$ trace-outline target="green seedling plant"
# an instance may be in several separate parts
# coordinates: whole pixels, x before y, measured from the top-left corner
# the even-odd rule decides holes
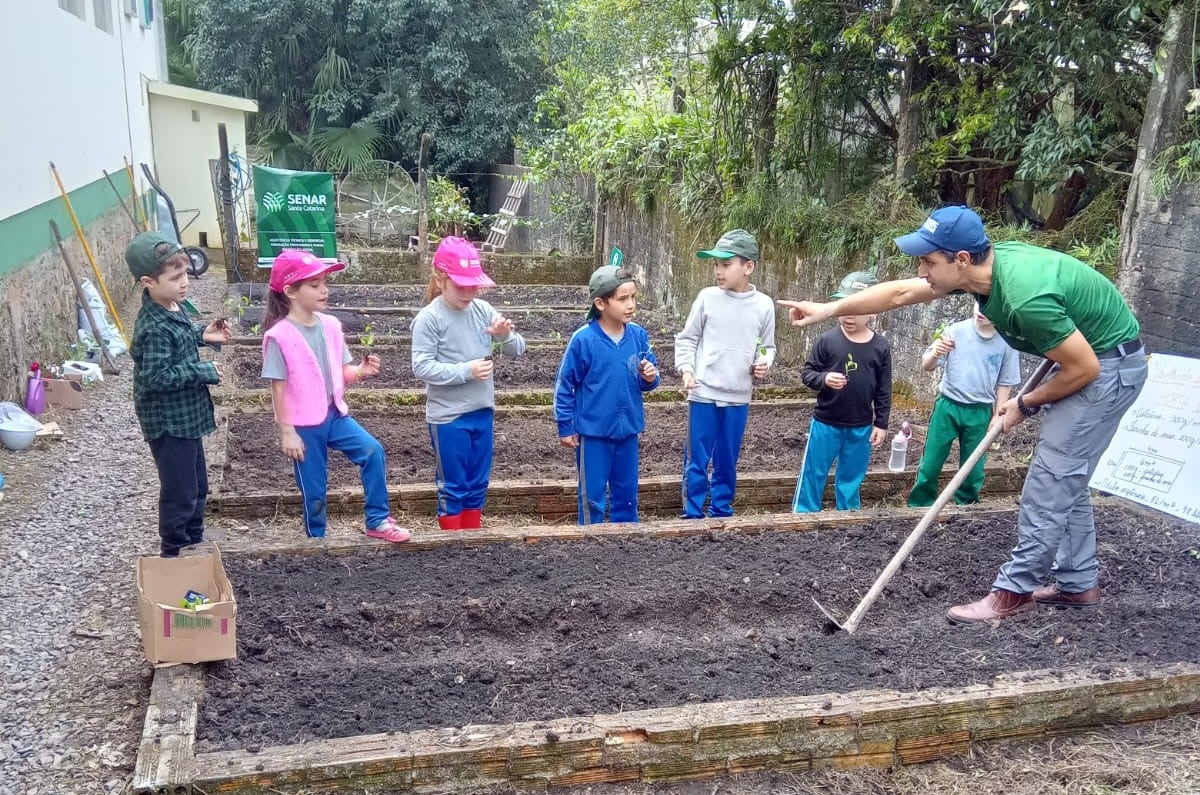
[[[222,303],[227,317],[236,315],[240,323],[251,303],[251,298],[247,295],[243,295],[236,299],[231,296]],[[224,328],[228,327],[228,323],[227,318],[223,317],[217,319],[220,328]]]
[[[375,333],[370,324],[366,324],[363,329],[363,333],[359,335],[358,340],[361,346],[368,352],[375,343]]]
[[[846,361],[843,368],[844,374],[848,377],[850,373],[858,369],[858,364],[854,359],[853,355],[848,353]]]
[[[261,332],[261,324],[257,323],[252,325],[251,330],[252,334],[257,335]]]
[[[932,337],[932,342],[936,342],[944,336],[949,326],[949,322],[942,322],[935,330]]]

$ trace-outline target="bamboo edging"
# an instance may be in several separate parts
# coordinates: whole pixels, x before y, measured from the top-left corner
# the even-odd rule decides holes
[[[1104,666],[1102,672],[1082,669],[1032,671],[999,676],[991,683],[910,693],[882,690],[702,704],[536,722],[449,728],[324,740],[262,749],[195,753],[194,739],[181,736],[187,719],[162,716],[194,716],[203,691],[197,666],[157,670],[133,787],[139,793],[286,791],[298,788],[347,789],[369,785],[403,792],[471,790],[493,785],[536,788],[628,781],[647,782],[692,780],[753,771],[790,771],[912,764],[965,753],[976,743],[993,740],[1031,740],[1112,725],[1200,713],[1200,664],[1180,663],[1154,667]]]

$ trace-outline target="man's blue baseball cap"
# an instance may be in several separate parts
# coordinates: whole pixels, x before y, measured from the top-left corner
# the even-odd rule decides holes
[[[991,245],[980,216],[965,205],[945,207],[934,211],[917,231],[895,238],[895,243],[902,252],[911,256],[923,256],[938,250],[954,252],[962,251],[977,253],[985,250]]]

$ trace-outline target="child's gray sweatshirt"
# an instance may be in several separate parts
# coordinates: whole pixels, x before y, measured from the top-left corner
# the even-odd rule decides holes
[[[752,365],[762,357],[770,367],[775,357],[775,305],[771,298],[751,286],[747,292],[733,292],[714,286],[704,288],[695,299],[684,327],[675,337],[675,367],[681,373],[691,372],[699,384],[689,395],[688,399],[723,404],[745,404],[750,402],[753,388]]]
[[[445,424],[478,409],[495,407],[494,378],[480,380],[473,377],[470,368],[471,361],[492,355],[492,339],[487,330],[498,313],[488,302],[476,298],[464,310],[453,309],[439,296],[417,314],[412,324],[412,366],[415,377],[427,383],[426,418],[430,424]],[[503,356],[518,356],[525,352],[525,339],[514,331],[502,343]],[[502,369],[504,361],[497,361],[496,368]]]

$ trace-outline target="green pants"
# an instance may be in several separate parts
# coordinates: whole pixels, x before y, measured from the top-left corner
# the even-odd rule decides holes
[[[959,443],[959,463],[964,462],[986,435],[993,413],[993,404],[962,404],[940,395],[935,402],[915,483],[906,501],[909,507],[926,507],[933,504],[939,492],[939,476],[955,438]],[[954,493],[955,504],[977,503],[984,478],[985,454]]]

